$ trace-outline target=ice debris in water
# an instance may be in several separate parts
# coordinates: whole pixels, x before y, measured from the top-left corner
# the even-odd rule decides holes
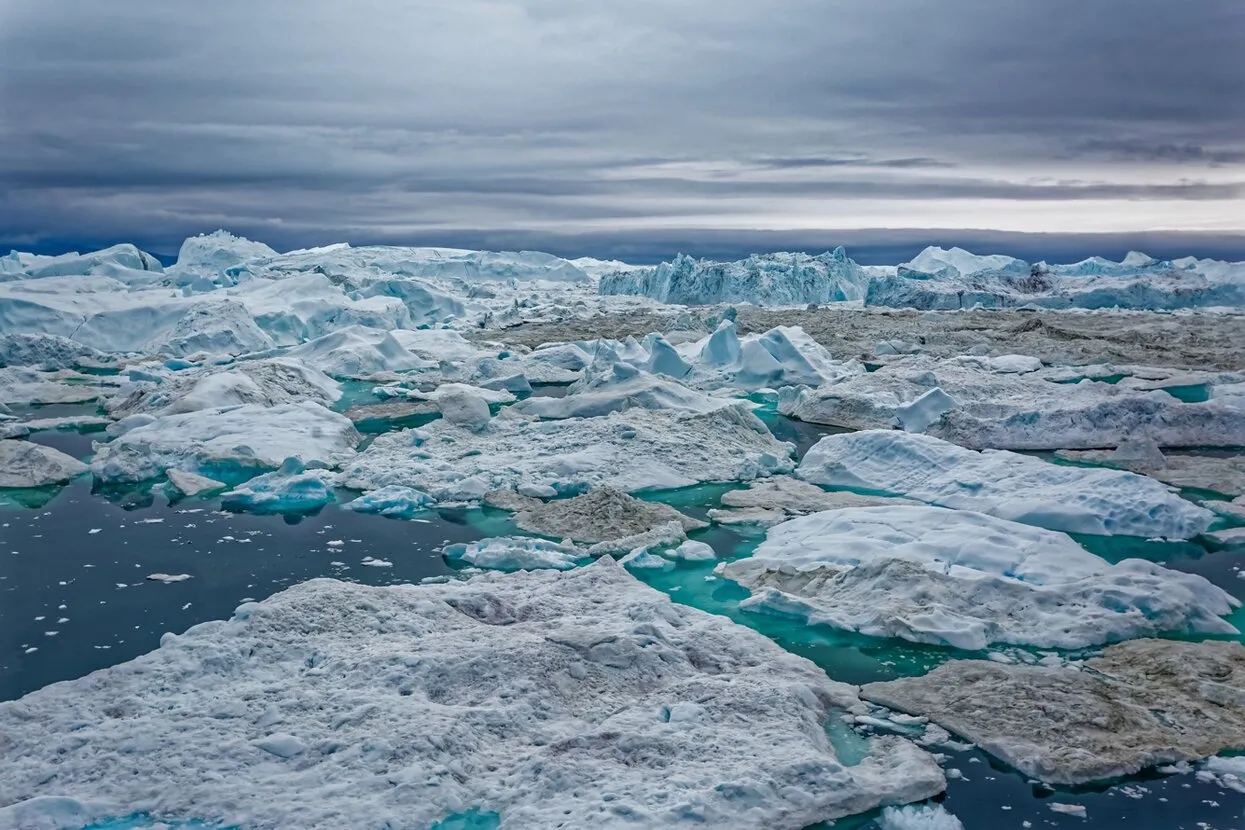
[[[754,592],[741,606],[750,610],[781,614],[870,635],[981,650],[993,642],[1072,649],[1169,632],[1236,634],[1238,630],[1219,617],[1231,613],[1241,603],[1200,575],[1176,571],[1134,558],[1113,565],[1083,549],[1066,535],[970,512],[923,506],[845,508],[809,515],[774,526],[752,556],[725,565],[721,572]]]
[[[5,771],[0,825],[52,812],[35,799],[55,796],[75,806],[86,822],[120,813],[90,814],[101,803],[164,816],[196,816],[238,826],[429,826],[471,804],[516,826],[688,826],[798,828],[879,807],[929,799],[945,787],[943,773],[930,755],[899,736],[875,737],[860,764],[844,766],[821,727],[829,718],[868,712],[851,686],[831,681],[816,666],[742,626],[676,603],[637,582],[609,559],[568,573],[480,574],[465,582],[376,588],[321,579],[297,585],[261,603],[243,604],[229,621],[200,624],[143,657],[0,704],[0,759]],[[567,787],[571,780],[609,782],[609,786]]]
[[[1043,460],[1006,451],[973,451],[929,436],[886,430],[870,430],[855,433],[826,436],[806,454],[797,471],[801,478],[817,484],[902,495],[935,505],[979,512],[1040,527],[1075,533],[1187,539],[1207,530],[1215,514],[1180,497],[1155,480],[1124,471],[1056,465]]]

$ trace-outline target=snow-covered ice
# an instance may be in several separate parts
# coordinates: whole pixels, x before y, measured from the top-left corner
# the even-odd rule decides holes
[[[1039,527],[1075,533],[1187,539],[1207,530],[1215,514],[1176,495],[1153,479],[1120,470],[1063,466],[1008,451],[973,451],[930,436],[885,430],[870,430],[826,437],[807,452],[798,469],[799,477],[817,484],[901,495],[931,504],[979,512]]]
[[[596,487],[611,487],[627,492],[678,488],[711,481],[744,481],[793,470],[792,445],[776,440],[762,422],[750,413],[731,407],[701,415],[634,409],[598,418],[573,418],[555,421],[537,421],[505,409],[481,431],[463,428],[441,419],[423,428],[382,435],[345,467],[338,483],[350,489],[370,490],[393,484],[421,489],[440,501],[477,501],[492,490],[533,485],[552,488],[555,493],[572,495]]]
[[[166,469],[175,468],[227,482],[238,482],[278,468],[288,458],[296,458],[304,463],[317,462],[332,467],[349,461],[360,438],[348,419],[313,402],[267,406],[254,404],[201,410],[184,414],[164,416],[129,431],[100,448],[90,467],[97,480],[105,484],[135,483],[161,476]]]
[[[88,465],[56,449],[27,441],[5,439],[0,441],[0,488],[33,488],[64,483],[88,471]]]
[[[992,642],[1071,649],[1172,632],[1196,634],[1238,634],[1223,618],[1241,603],[1200,575],[1176,571],[1136,558],[1111,565],[1065,535],[968,511],[922,506],[843,508],[805,516],[774,526],[752,556],[725,565],[722,573],[754,592],[741,606],[868,634],[983,651]]]
[[[142,812],[169,819],[194,817],[239,826],[329,827],[430,826],[469,807],[500,814],[502,828],[553,826],[683,826],[802,828],[819,821],[929,798],[944,788],[944,775],[931,755],[898,736],[872,738],[862,762],[850,766],[838,759],[822,725],[845,712],[867,713],[851,686],[831,681],[816,667],[746,628],[673,602],[639,583],[609,559],[577,571],[475,576],[468,582],[376,588],[321,579],[303,583],[260,603],[243,604],[229,621],[200,624],[141,658],[0,705],[1,822],[47,822],[70,813],[79,821]]]
[[[950,661],[924,676],[863,685],[862,697],[908,714],[925,716],[1028,776],[1053,784],[1073,785],[1127,776],[1152,766],[1199,759],[1226,749],[1245,747],[1245,701],[1240,693],[1245,676],[1245,648],[1239,642],[1188,642],[1148,639],[1115,644],[1084,664],[1086,669],[1007,664],[990,661]]]

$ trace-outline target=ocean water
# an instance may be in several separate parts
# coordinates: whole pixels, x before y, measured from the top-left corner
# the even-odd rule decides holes
[[[153,650],[164,632],[180,632],[201,621],[227,618],[241,601],[259,600],[309,577],[333,577],[381,586],[455,574],[438,553],[441,545],[516,532],[506,513],[485,509],[436,509],[409,523],[354,513],[335,505],[299,518],[222,512],[217,499],[170,502],[155,489],[93,493],[88,479],[62,489],[0,494],[0,700],[14,699],[50,683],[78,677]],[[1091,827],[1124,830],[1223,830],[1245,828],[1245,796],[1187,776],[1151,773],[1097,788],[1055,791],[1030,781],[978,751],[950,752],[946,767],[956,770],[941,801],[971,830]],[[740,611],[746,590],[713,574],[713,564],[678,563],[665,570],[638,570],[637,577],[679,601],[749,626],[814,662],[838,681],[861,683],[921,673],[947,660],[976,655],[945,648],[864,637],[777,616]],[[1245,550],[1214,550],[1196,543],[1082,537],[1080,542],[1109,560],[1140,557],[1201,574],[1245,600]],[[723,560],[747,555],[764,536],[754,529],[714,527],[691,535],[712,545]],[[732,485],[706,485],[644,496],[702,517]],[[829,430],[762,413],[780,438],[794,442],[802,452]],[[827,723],[828,734],[848,764],[867,754],[869,738],[839,724]],[[84,458],[90,455],[91,434],[47,431],[32,438]],[[501,818],[486,811],[468,811],[434,825],[441,830],[495,828]],[[149,817],[133,815],[92,826],[98,830],[161,826]],[[835,829],[878,827],[877,814],[836,821]],[[1054,812],[1048,805],[1061,802],[1085,806],[1088,818]],[[167,825],[182,828],[212,828],[211,817],[196,817],[201,821]],[[158,574],[190,578],[169,582],[148,578]]]

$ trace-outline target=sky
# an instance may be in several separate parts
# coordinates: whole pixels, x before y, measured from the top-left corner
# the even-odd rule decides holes
[[[185,236],[222,227],[285,249],[337,241],[543,248],[558,253],[647,256],[677,249],[723,255],[748,249],[854,244],[881,248],[960,240],[987,246],[1189,248],[1172,254],[1245,248],[1245,4],[1238,0],[624,0],[212,0],[0,0],[0,243],[33,250],[125,239],[158,252],[174,251]]]

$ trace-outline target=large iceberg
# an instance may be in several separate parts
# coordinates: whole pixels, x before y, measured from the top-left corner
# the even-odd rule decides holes
[[[600,289],[602,294],[629,294],[649,297],[665,303],[688,305],[709,305],[721,303],[745,302],[766,306],[799,306],[862,299],[869,278],[840,246],[832,252],[816,256],[800,253],[758,254],[737,262],[716,262],[681,256],[650,270],[628,269],[601,276]]]
[[[144,657],[0,705],[0,823],[22,816],[30,827],[56,809],[80,821],[143,812],[163,819],[208,818],[227,826],[332,827],[426,827],[471,808],[500,815],[501,827],[633,827],[798,828],[879,807],[923,800],[944,789],[943,773],[930,755],[899,736],[871,738],[864,759],[839,759],[823,725],[830,719],[869,711],[850,686],[829,680],[820,669],[740,625],[684,606],[639,583],[609,559],[568,573],[484,574],[465,582],[418,586],[373,587],[315,579],[263,601],[240,606],[231,620],[199,624]]]
[[[128,431],[108,444],[100,445],[91,466],[95,478],[103,484],[129,484],[159,477],[166,470],[175,468],[229,483],[239,483],[259,474],[278,469],[287,458],[296,458],[303,463],[317,462],[331,468],[351,459],[360,437],[348,419],[313,402],[266,406],[253,404],[206,409],[180,414],[163,416]]]
[[[846,508],[805,516],[774,526],[752,556],[724,566],[723,573],[754,592],[742,606],[868,634],[981,651],[993,643],[1076,649],[1127,639],[1173,632],[1197,634],[1239,634],[1223,619],[1241,603],[1201,576],[1171,570],[1135,558],[1112,565],[1083,549],[1066,535],[971,512],[924,506]]]
[[[1119,263],[1096,257],[1069,265],[1028,264],[1010,257],[979,257],[962,250],[928,249],[911,262],[898,267],[894,273],[875,276],[867,287],[865,305],[948,310],[974,307],[1001,308],[1032,306],[1047,308],[1084,308],[1173,309],[1245,306],[1245,265],[1190,259],[1162,263],[1142,254],[1131,254]]]
[[[935,505],[978,512],[1039,527],[1075,533],[1187,539],[1207,530],[1215,515],[1173,493],[1153,479],[1123,471],[1058,465],[1008,451],[973,451],[933,437],[897,431],[871,430],[825,437],[807,453],[798,468],[798,476],[815,484],[902,495]]]
[[[792,445],[777,440],[754,414],[732,407],[701,414],[634,409],[604,417],[538,421],[505,408],[480,431],[439,420],[419,429],[381,435],[343,470],[338,484],[351,489],[373,490],[390,484],[416,488],[442,501],[477,501],[494,489],[544,488],[550,493],[573,495],[596,487],[611,487],[627,492],[678,488],[711,481],[744,481],[793,470]]]
[[[1028,373],[999,372],[988,359],[968,357],[939,361],[910,356],[873,372],[852,375],[815,389],[791,389],[779,399],[779,412],[800,420],[855,429],[898,428],[928,434],[971,448],[1040,450],[1114,447],[1128,440],[1149,440],[1163,447],[1210,447],[1239,445],[1245,432],[1245,409],[1213,402],[1187,403],[1163,391],[1151,391],[1087,380],[1077,383],[1056,383]]]
[[[56,449],[31,442],[5,439],[0,441],[0,488],[34,488],[64,483],[86,472],[88,468],[86,464]]]

